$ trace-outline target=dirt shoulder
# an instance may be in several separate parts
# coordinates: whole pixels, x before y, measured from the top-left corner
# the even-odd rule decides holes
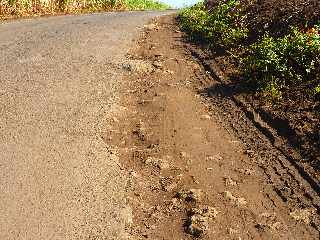
[[[182,34],[178,29],[173,16],[168,16],[159,19],[146,27],[146,32],[139,41],[137,48],[132,50],[128,62],[122,66],[129,71],[123,83],[121,105],[125,106],[125,114],[114,118],[114,123],[118,130],[106,133],[104,140],[109,144],[115,144],[120,148],[121,163],[130,173],[130,180],[127,185],[128,203],[133,208],[134,218],[131,233],[134,239],[190,239],[197,237],[208,239],[319,239],[318,196],[300,174],[255,126],[240,108],[230,99],[213,92],[210,98],[203,92],[209,87],[219,85],[192,56],[183,41]]]

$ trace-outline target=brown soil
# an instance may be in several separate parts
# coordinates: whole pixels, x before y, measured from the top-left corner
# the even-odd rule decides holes
[[[304,83],[298,83],[281,87],[281,101],[272,100],[268,92],[259,92],[255,86],[248,86],[248,82],[241,75],[241,66],[237,60],[229,54],[219,49],[206,54],[203,59],[208,60],[209,57],[220,70],[227,80],[223,80],[225,85],[224,94],[243,97],[268,124],[272,126],[280,137],[293,149],[300,155],[295,161],[306,169],[307,173],[313,177],[317,183],[317,188],[320,192],[320,94],[313,94],[312,92],[319,83],[318,70],[316,70],[314,75]],[[296,26],[305,30],[319,22],[320,2],[316,0],[290,0],[286,1],[278,0],[258,0],[245,4],[247,16],[246,20],[251,32],[249,35],[249,41],[245,45],[267,33],[273,35],[280,36],[291,30],[291,26]],[[245,0],[242,2],[249,2]]]
[[[247,12],[248,14],[247,19],[248,25],[252,33],[249,35],[254,36],[261,36],[261,34],[267,32],[274,35],[282,35],[290,31],[290,26],[298,26],[302,28],[308,26],[312,26],[318,23],[319,19],[320,9],[320,2],[317,0],[259,0],[253,1],[243,0],[243,2],[247,2]]]
[[[208,73],[193,57],[183,39],[182,33],[178,30],[173,15],[157,19],[157,24],[148,25],[146,32],[139,41],[137,48],[132,50],[129,62],[124,64],[129,73],[123,84],[123,94],[122,103],[125,107],[125,114],[114,119],[114,124],[118,129],[105,134],[104,140],[109,144],[116,144],[121,150],[121,162],[130,173],[127,190],[130,197],[127,202],[133,207],[134,218],[131,233],[133,239],[190,239],[197,237],[208,239],[319,239],[319,216],[317,210],[319,203],[318,195],[310,185],[290,163],[287,159],[254,124],[241,108],[231,99],[219,94],[218,88],[222,85]],[[211,98],[206,94],[211,86]]]

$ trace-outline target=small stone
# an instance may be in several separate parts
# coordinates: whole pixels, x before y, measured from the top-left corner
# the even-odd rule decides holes
[[[158,25],[153,23],[146,25],[144,25],[145,30],[150,31],[154,30],[158,30]]]
[[[167,169],[170,167],[170,166],[167,160],[163,159],[158,159],[161,161],[158,162],[158,166],[160,170]]]
[[[192,163],[192,159],[187,159],[187,160],[186,164],[189,165],[193,164]]]
[[[203,217],[199,215],[192,215],[189,220],[189,224],[187,230],[188,233],[196,237],[200,237],[208,228],[208,224],[204,217]]]
[[[247,203],[248,202],[244,199],[246,198],[237,198],[237,203],[240,205],[246,205]]]
[[[153,167],[157,167],[161,170],[168,169],[170,166],[169,162],[166,160],[170,157],[166,157],[166,159],[155,158],[153,157],[149,157],[145,160],[145,164],[155,166]]]
[[[232,202],[238,206],[242,205],[246,205],[247,203],[248,202],[244,199],[246,198],[238,197],[233,196],[231,192],[227,191],[225,191],[224,194],[226,199],[230,200]]]
[[[208,206],[204,205],[200,205],[200,206],[196,208],[192,208],[191,213],[196,214],[198,214],[202,216],[206,217],[210,219],[212,219],[216,218],[219,212],[220,211],[218,211],[213,207]]]
[[[198,208],[193,208],[190,213],[189,217],[187,221],[187,229],[186,229],[188,233],[196,237],[200,237],[202,235],[208,230],[209,226],[209,221],[214,218],[218,215],[218,211],[215,208],[207,206],[201,206]]]
[[[145,161],[144,163],[148,165],[156,165],[158,163],[158,159],[153,157],[148,157]]]
[[[202,199],[204,194],[202,190],[200,189],[190,189],[190,198],[195,201],[198,202],[200,202]]]
[[[221,157],[218,153],[217,155],[211,156],[207,156],[206,159],[208,161],[212,161],[219,162],[224,159],[222,158],[224,157]]]
[[[149,62],[141,60],[130,60],[128,61],[122,65],[124,69],[128,70],[128,71],[136,73],[145,74],[153,72],[154,68],[153,67]]]
[[[236,180],[235,182],[231,177],[225,177],[225,185],[228,186],[236,186],[237,184]]]
[[[163,67],[162,63],[158,61],[154,61],[156,62],[153,62],[153,66],[159,69],[162,69]]]

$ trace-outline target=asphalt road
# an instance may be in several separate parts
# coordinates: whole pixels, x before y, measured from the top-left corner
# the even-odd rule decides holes
[[[137,37],[141,27],[154,17],[165,13],[147,12],[123,12],[73,16],[64,16],[13,21],[0,24],[0,202],[0,240],[15,239],[126,239],[125,225],[130,223],[131,211],[124,202],[126,178],[119,166],[116,151],[102,141],[100,136],[107,129],[106,119],[112,115],[112,111],[118,111],[118,87],[121,80],[121,69],[117,67]]]

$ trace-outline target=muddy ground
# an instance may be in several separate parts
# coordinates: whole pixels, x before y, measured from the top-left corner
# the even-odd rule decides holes
[[[123,96],[121,100],[123,109],[112,121],[112,130],[105,133],[104,140],[109,144],[115,144],[120,149],[121,163],[131,175],[126,188],[129,196],[127,202],[132,207],[134,216],[130,234],[132,239],[191,239],[199,237],[205,239],[319,239],[319,197],[317,192],[290,162],[261,131],[233,99],[220,93],[221,83],[210,74],[194,56],[188,44],[184,42],[183,34],[178,30],[174,16],[168,16],[159,19],[145,27],[146,31],[128,56],[128,61],[120,66],[128,70],[122,86]]]

